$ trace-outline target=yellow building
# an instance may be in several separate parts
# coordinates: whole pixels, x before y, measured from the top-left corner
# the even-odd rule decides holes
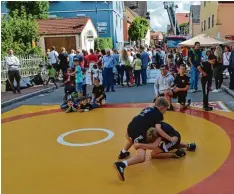
[[[229,1],[221,1],[217,2],[213,1],[203,1],[202,3],[201,1],[200,14],[200,30],[201,34],[204,33],[209,35],[212,36],[220,38],[224,38],[228,36],[233,36],[234,34],[233,16],[234,8],[234,3],[233,1],[227,2]]]

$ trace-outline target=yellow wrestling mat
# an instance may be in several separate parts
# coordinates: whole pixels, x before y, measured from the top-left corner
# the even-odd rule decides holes
[[[144,163],[128,167],[125,171],[126,182],[120,182],[114,169],[113,164],[117,159],[119,152],[123,147],[125,143],[126,128],[130,120],[143,109],[142,108],[118,107],[111,107],[99,109],[84,113],[74,113],[66,114],[58,110],[56,111],[56,106],[24,106],[2,115],[2,194],[9,194],[117,194],[121,193],[148,194],[175,194],[183,191],[214,173],[223,163],[228,156],[231,146],[230,139],[224,130],[219,126],[202,118],[178,112],[167,112],[165,115],[165,121],[170,123],[181,133],[182,141],[187,142],[196,141],[198,148],[196,152],[187,152],[187,157],[180,159],[152,160],[147,155],[147,161]],[[69,145],[63,145],[57,142],[58,137],[62,140]],[[86,129],[86,131],[80,131],[72,132],[72,130]],[[105,142],[95,142],[100,140],[104,140],[108,137]],[[222,149],[217,149],[218,145],[222,145]],[[131,149],[131,154],[134,154],[134,149]],[[67,131],[72,133],[66,135]],[[74,146],[77,144],[81,144],[81,146]],[[224,113],[231,115],[234,113]],[[92,128],[99,129],[93,131]],[[63,138],[60,136],[64,134]]]

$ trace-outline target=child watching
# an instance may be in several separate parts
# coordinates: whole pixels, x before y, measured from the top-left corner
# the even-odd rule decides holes
[[[94,80],[97,78],[99,78],[99,70],[97,65],[95,64],[94,63],[92,70],[92,82],[94,85]]]
[[[83,81],[82,76],[82,72],[81,67],[82,59],[74,58],[75,71],[74,74],[75,72],[76,82],[76,91],[77,91],[79,96],[82,96],[82,85]]]
[[[101,105],[102,105],[104,99],[106,99],[106,96],[104,91],[104,87],[100,84],[100,81],[97,77],[94,81],[94,85],[92,93],[92,103],[96,104],[97,103]]]
[[[76,103],[74,103],[72,98],[69,98],[67,104],[67,110],[66,108],[65,113],[76,112],[77,112],[77,105],[74,104]]]
[[[100,81],[101,86],[103,83],[103,74],[102,67],[101,66],[97,67],[99,68],[99,75],[98,77]]]
[[[133,63],[134,74],[135,80],[135,84],[138,86],[136,87],[140,86],[140,76],[142,63],[140,58],[140,54],[138,52],[136,55],[136,58]]]
[[[168,58],[168,69],[172,76],[175,76],[176,72],[177,74],[177,69],[175,64],[174,61],[173,55],[169,55]]]
[[[187,106],[186,103],[187,92],[189,89],[189,85],[190,85],[189,81],[189,77],[186,75],[185,74],[186,68],[184,64],[182,64],[179,69],[179,73],[176,77],[173,84],[174,88],[172,89],[174,98],[178,98],[178,102],[181,106],[181,108],[186,109],[191,103],[191,99],[188,99]]]
[[[82,77],[83,81],[82,84],[82,88],[83,96],[86,96],[87,92],[87,88],[86,85],[87,87],[86,80],[86,69],[82,69]]]
[[[49,70],[48,74],[49,78],[47,81],[46,86],[48,86],[49,82],[52,81],[56,87],[57,90],[58,88],[58,87],[55,81],[56,74],[56,70],[54,69],[52,65],[49,65],[48,68],[48,72]]]
[[[64,90],[65,94],[70,94],[74,92],[75,92],[75,77],[73,73],[73,71],[70,67],[67,71],[68,72],[64,74],[64,81],[65,79],[64,84]]]
[[[93,107],[89,102],[87,98],[88,97],[84,97],[80,100],[79,109],[78,111],[81,112],[87,112],[91,110],[92,108],[93,110]]]

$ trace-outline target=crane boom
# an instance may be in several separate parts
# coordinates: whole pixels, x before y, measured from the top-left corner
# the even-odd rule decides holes
[[[173,29],[174,35],[180,35],[180,29],[178,25],[178,21],[177,23],[175,15],[175,9],[174,11],[175,6],[173,2],[164,2],[164,7],[167,11],[170,22],[171,25]],[[176,32],[175,34],[175,30],[176,28]]]

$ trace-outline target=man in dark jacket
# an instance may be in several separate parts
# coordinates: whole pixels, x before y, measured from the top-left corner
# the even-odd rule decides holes
[[[231,53],[229,66],[230,78],[230,83],[229,87],[230,89],[234,89],[234,47]]]

